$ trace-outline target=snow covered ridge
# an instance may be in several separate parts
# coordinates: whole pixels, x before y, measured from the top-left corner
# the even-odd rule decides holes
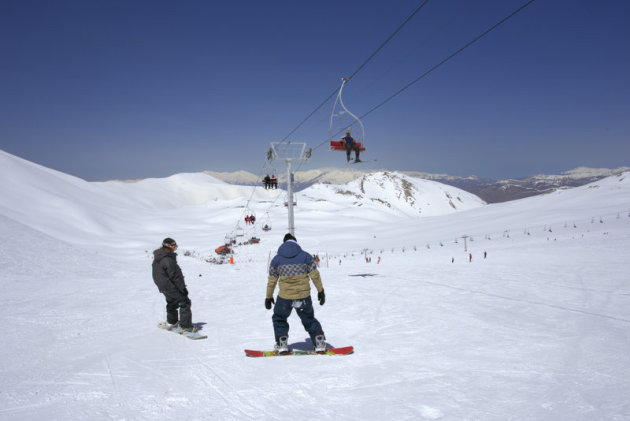
[[[273,201],[275,193],[249,186],[234,186],[202,173],[178,174],[165,178],[153,178],[130,182],[113,181],[107,182],[89,182],[25,160],[0,150],[0,214],[56,238],[81,244],[93,238],[99,238],[114,234],[129,235],[162,230],[160,226],[151,222],[157,213],[175,214],[178,210],[193,206],[228,208],[240,213],[247,197],[262,201]]]
[[[347,207],[377,209],[399,215],[414,216],[429,216],[449,214],[458,211],[472,209],[483,206],[484,202],[476,196],[454,187],[432,181],[413,178],[399,172],[382,171],[364,175],[358,179],[342,185],[317,184],[300,192],[301,196],[317,201],[337,202]]]
[[[152,178],[129,182],[120,181],[90,182],[41,166],[0,151],[0,214],[56,238],[75,243],[94,241],[113,235],[134,238],[149,236],[165,237],[163,223],[155,223],[155,219],[189,217],[186,213],[207,214],[200,226],[210,224],[209,229],[221,232],[212,235],[217,245],[241,218],[248,203],[252,213],[258,211],[261,217],[273,209],[274,216],[283,219],[286,214],[283,204],[287,195],[283,189],[266,190],[261,187],[231,185],[204,173],[183,173],[164,178]],[[436,216],[483,206],[484,202],[478,198],[461,190],[432,181],[416,179],[397,172],[377,172],[343,185],[317,184],[295,195],[302,210],[320,212],[331,209],[336,213],[352,215],[358,206],[372,217],[378,219],[390,216]],[[220,222],[212,224],[213,218]]]
[[[615,169],[596,169],[584,167],[580,167],[557,175],[545,175],[541,174],[519,179],[492,180],[473,176],[463,177],[414,171],[397,171],[410,177],[435,181],[456,187],[478,196],[488,203],[498,203],[547,193],[566,187],[577,187],[583,185],[630,170],[630,167],[622,167]],[[345,184],[369,174],[379,172],[387,172],[387,170],[371,170],[324,168],[295,173],[295,181],[296,191],[302,190],[319,183],[338,185]],[[230,173],[226,172],[222,173],[207,171],[205,173],[231,184],[248,185],[258,185],[260,181],[258,176],[244,171]],[[284,173],[278,173],[280,184],[285,181]]]

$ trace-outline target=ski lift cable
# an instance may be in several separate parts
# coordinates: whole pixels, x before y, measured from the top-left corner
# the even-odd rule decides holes
[[[421,80],[440,67],[484,37],[518,13],[534,2],[536,0],[530,0],[499,21],[491,27],[457,50],[416,78],[375,106],[368,111],[357,118],[359,121],[386,104],[406,90]],[[311,149],[315,150],[328,143],[327,139],[316,146]]]
[[[240,223],[243,219],[245,215],[250,209],[250,204],[257,189],[259,186],[257,181],[252,191],[239,218],[238,218],[234,229],[236,230],[240,228]],[[263,178],[263,174],[267,165],[266,161],[261,168],[260,172],[258,176],[257,180],[259,180]]]
[[[430,0],[425,0],[422,4],[413,11],[396,29],[367,59],[346,79],[349,81],[366,66],[369,61],[376,56],[381,49],[385,47],[385,45],[391,41],[398,32],[421,10]]]
[[[397,33],[401,31],[404,26],[430,1],[428,0],[424,0],[419,7],[418,7],[396,28],[394,32],[387,37],[385,41],[381,43],[377,49],[348,77],[346,81],[349,81],[365,67],[396,35]],[[292,130],[278,143],[283,143],[296,131],[318,111],[334,96],[337,94],[340,88],[336,88],[327,97]]]
[[[413,80],[364,114],[360,117],[365,117],[384,105],[422,79],[462,52],[511,18],[518,13],[534,2],[536,0],[529,0],[524,4],[491,27],[476,37],[465,45]]]
[[[335,90],[323,101],[309,114],[292,130],[278,143],[283,143],[296,131],[307,121],[318,111],[338,92],[339,88],[335,88]]]
[[[435,31],[429,34],[424,38],[419,40],[419,41],[414,48],[409,48],[409,52],[407,54],[395,61],[391,61],[388,68],[375,77],[373,81],[367,85],[364,89],[370,90],[376,83],[391,73],[393,69],[401,68],[401,65],[410,58],[412,54],[415,54],[432,39],[436,38],[443,31],[454,23],[460,16],[470,14],[470,8],[479,0],[466,0],[468,3],[459,8],[449,21],[446,22]]]
[[[341,100],[341,104],[346,111],[355,118],[355,122],[339,131],[335,135],[339,133],[358,122],[363,126],[361,120],[387,103],[443,65],[501,25],[535,1],[536,0],[530,0],[502,19],[459,49],[406,85],[372,108],[365,113],[358,117],[348,111]],[[343,86],[359,72],[413,17],[427,4],[429,0],[425,0],[375,51],[359,67],[351,76],[345,79],[341,87],[336,89],[321,103],[295,128],[279,143],[284,142],[300,127],[330,100],[336,93],[339,98]],[[331,140],[327,139],[314,147],[310,150],[316,150]],[[253,197],[254,189],[248,201],[248,206]],[[274,203],[278,200],[279,194]],[[301,168],[303,163],[298,167]]]
[[[270,209],[278,202],[278,200],[282,195],[283,194],[281,190],[276,196],[272,203],[269,205],[265,211],[265,212],[268,216]]]

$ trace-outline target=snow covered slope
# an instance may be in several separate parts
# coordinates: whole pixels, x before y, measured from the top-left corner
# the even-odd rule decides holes
[[[244,213],[275,214],[268,216],[282,226],[285,212],[282,206],[286,198],[286,191],[231,185],[203,173],[179,174],[170,177],[129,182],[114,181],[104,182],[88,182],[38,165],[0,151],[0,175],[7,181],[0,185],[0,192],[4,199],[0,213],[41,231],[67,241],[84,243],[87,236],[91,242],[115,242],[121,238],[139,238],[162,228],[154,222],[168,217],[170,227],[176,219],[181,218],[214,237],[212,249],[216,247],[241,219]],[[455,188],[424,180],[413,179],[401,174],[384,172],[365,176],[344,186],[317,185],[296,196],[301,204],[298,212],[321,209],[323,201],[325,207],[352,213],[354,205],[364,207],[364,216],[370,212],[377,219],[383,214],[410,215],[414,216],[437,215],[480,206],[484,203],[474,196]],[[219,232],[213,223],[217,218],[231,222],[221,224]],[[194,209],[203,208],[201,213]]]
[[[24,224],[64,240],[81,243],[88,237],[93,241],[115,242],[115,235],[126,235],[149,229],[155,214],[169,214],[174,217],[182,216],[188,206],[201,205],[211,209],[212,205],[221,202],[221,207],[243,208],[244,198],[250,197],[264,202],[275,198],[275,194],[260,188],[230,185],[202,173],[180,174],[160,179],[146,179],[134,182],[89,182],[27,161],[0,150],[0,195],[3,199],[0,205],[0,213]]]
[[[331,346],[354,345],[354,355],[251,359],[244,356],[243,349],[269,349],[273,346],[272,313],[264,308],[267,265],[285,233],[286,217],[282,191],[264,191],[245,209],[251,190],[234,191],[208,176],[185,175],[142,183],[89,183],[0,153],[0,270],[2,342],[0,349],[0,420],[130,419],[137,420],[280,420],[305,418],[352,420],[542,420],[581,421],[630,419],[630,285],[627,252],[630,247],[630,173],[610,177],[587,186],[501,204],[485,205],[446,188],[393,174],[377,174],[344,186],[315,187],[296,199],[296,235],[305,250],[319,254],[327,302],[315,310]],[[180,243],[179,257],[193,304],[193,320],[209,339],[195,342],[156,328],[165,317],[165,303],[151,279],[151,251],[168,235]],[[213,265],[204,261],[245,211],[256,211],[260,221],[269,216],[274,229],[260,234],[260,244],[237,247],[234,265]],[[311,345],[296,315],[291,315],[290,346],[304,349]],[[339,195],[336,188],[353,192]]]

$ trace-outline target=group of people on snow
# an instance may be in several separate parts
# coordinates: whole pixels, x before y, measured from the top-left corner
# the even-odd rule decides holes
[[[277,189],[278,183],[277,179],[275,175],[269,176],[269,174],[267,174],[263,179],[263,185],[265,189]]]
[[[317,299],[320,305],[325,304],[325,294],[320,274],[317,268],[318,258],[302,250],[294,235],[286,233],[275,257],[270,262],[264,306],[268,310],[273,309],[272,321],[275,340],[274,350],[280,354],[290,353],[288,345],[289,327],[287,320],[294,308],[295,309],[305,329],[309,333],[316,353],[326,353],[326,339],[321,325],[315,317],[313,304],[310,294],[310,281],[314,284],[317,291]],[[191,303],[182,271],[177,262],[177,244],[173,238],[164,238],[161,247],[153,252],[152,274],[154,282],[166,300],[166,316],[169,330],[180,329],[186,332],[196,332],[197,328],[192,323]],[[274,295],[277,285],[279,290],[275,300]]]

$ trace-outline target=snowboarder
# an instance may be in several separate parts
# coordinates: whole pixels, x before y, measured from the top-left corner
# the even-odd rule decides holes
[[[350,156],[353,149],[355,152],[355,162],[361,162],[359,158],[360,150],[359,146],[356,144],[355,140],[351,137],[350,131],[346,131],[346,136],[340,140],[341,144],[345,147],[346,151],[347,158],[347,162],[350,162]]]
[[[187,332],[194,332],[197,330],[192,324],[191,302],[189,298],[183,274],[177,262],[175,251],[179,245],[171,238],[165,238],[162,243],[162,247],[153,251],[154,259],[152,265],[152,273],[153,279],[160,292],[165,295],[166,303],[167,323],[170,325],[169,330],[178,327]]]
[[[279,248],[277,254],[270,263],[265,303],[266,309],[271,309],[271,305],[275,303],[272,318],[276,344],[274,348],[277,353],[284,354],[289,353],[288,342],[289,325],[287,321],[294,307],[305,329],[309,334],[315,347],[315,352],[322,353],[326,351],[326,341],[324,333],[320,324],[314,315],[314,309],[310,294],[310,280],[314,284],[318,292],[318,300],[321,306],[325,304],[325,294],[320,275],[312,255],[302,250],[293,235],[289,233],[284,236],[283,243]],[[274,291],[277,284],[279,284],[279,291],[276,302],[273,297]]]

